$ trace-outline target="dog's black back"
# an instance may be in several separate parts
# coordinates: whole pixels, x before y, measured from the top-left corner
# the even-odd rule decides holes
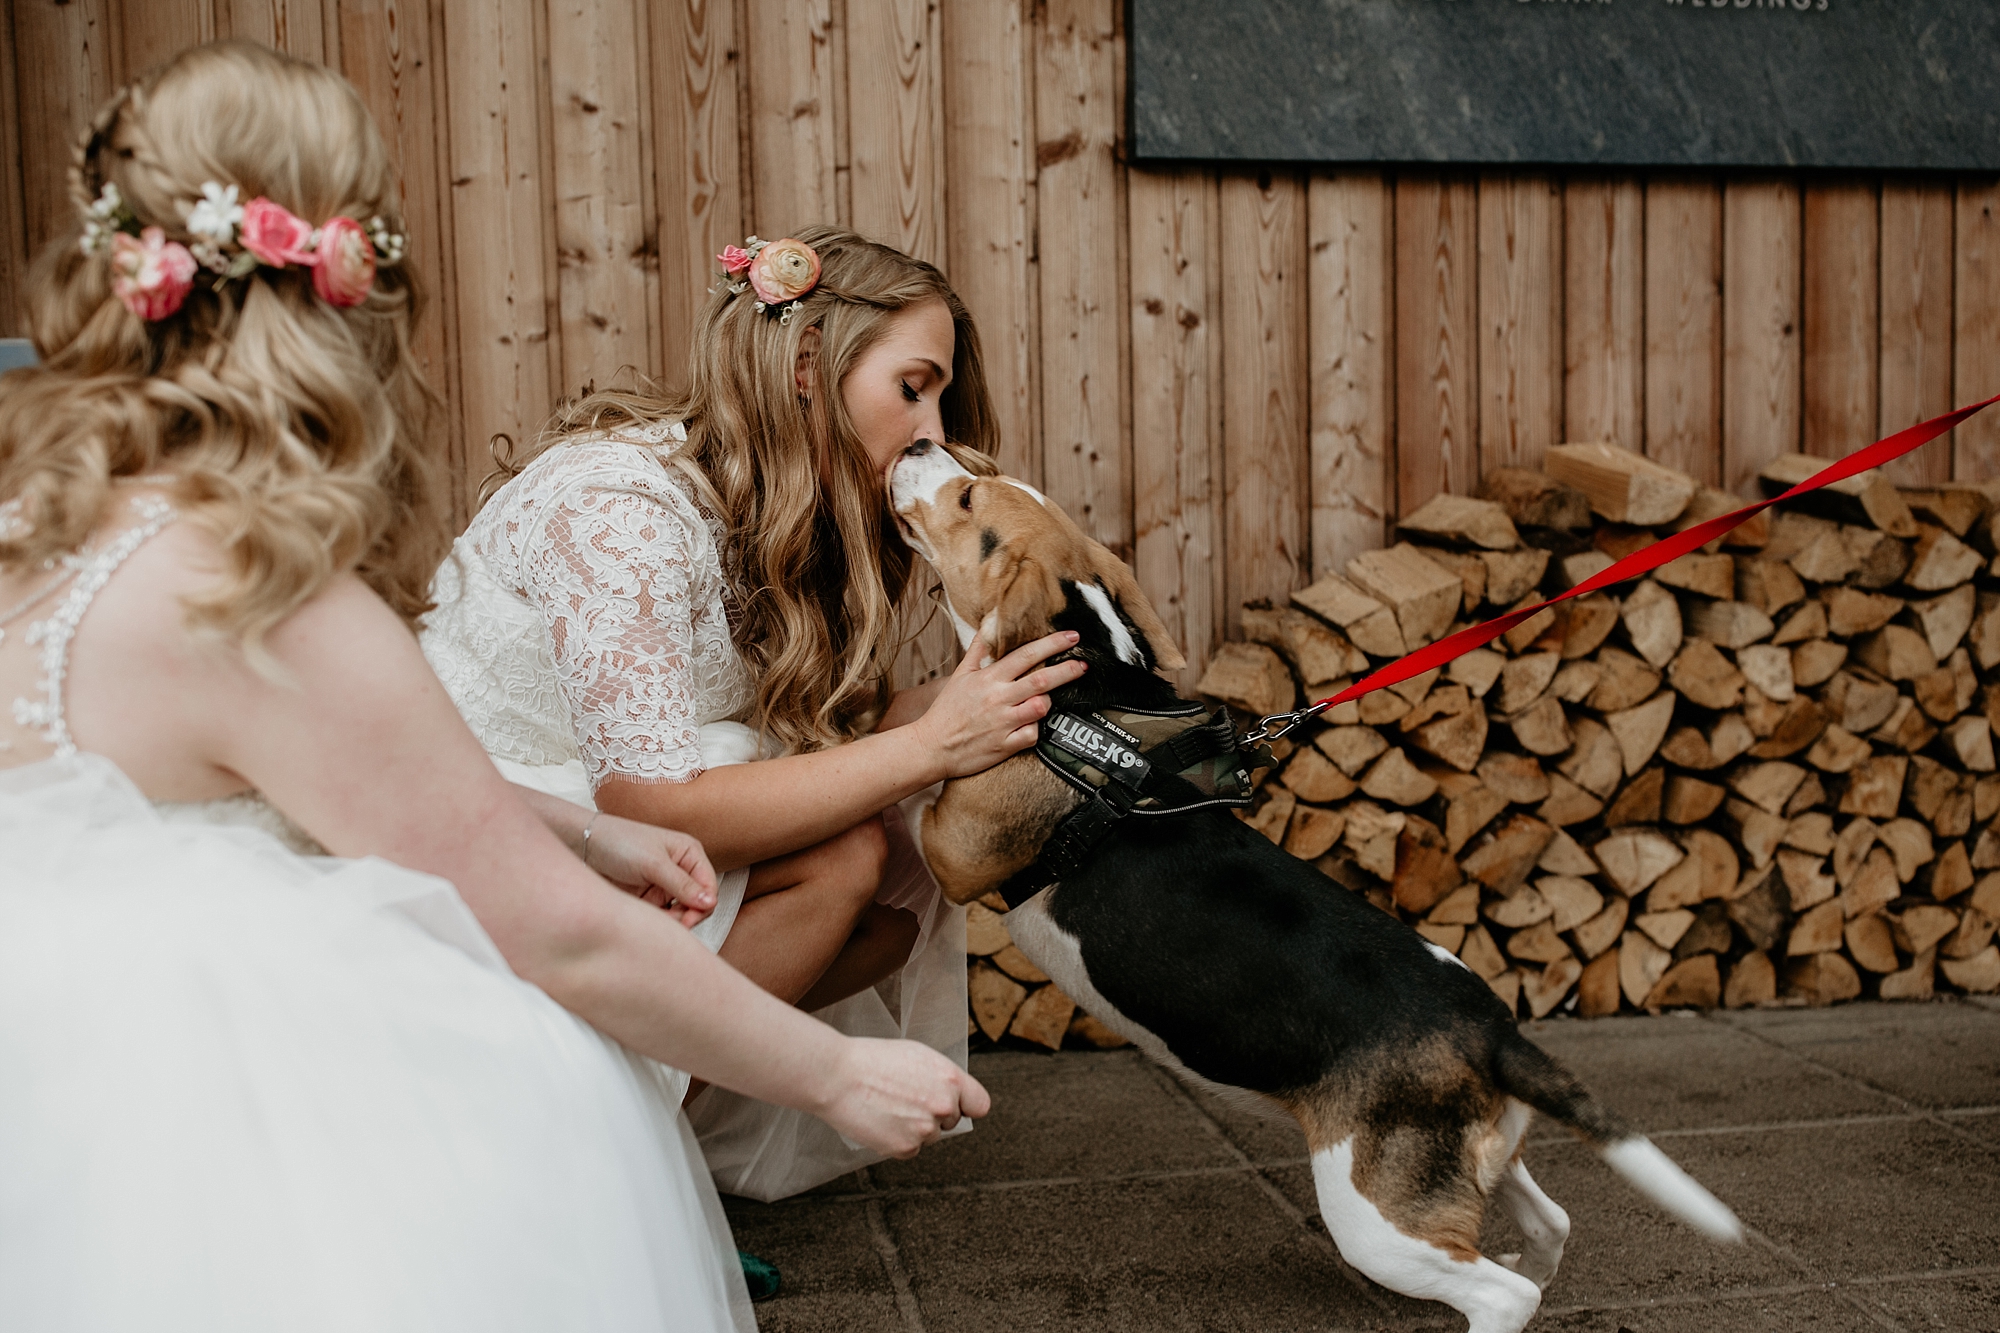
[[[1048,901],[1052,921],[1078,940],[1093,985],[1120,1012],[1160,1038],[1188,1069],[1213,1082],[1276,1096],[1314,1086],[1365,1053],[1448,1032],[1471,1067],[1490,1072],[1501,1049],[1517,1039],[1512,1016],[1484,982],[1390,915],[1276,846],[1228,812],[1211,809],[1174,816],[1131,816],[1116,826],[1080,872],[1065,878]],[[1051,697],[1055,707],[1082,710],[1108,704],[1165,707],[1179,696],[1152,672],[1117,660],[1100,619],[1073,596],[1055,625],[1083,634],[1078,649],[1092,669]]]

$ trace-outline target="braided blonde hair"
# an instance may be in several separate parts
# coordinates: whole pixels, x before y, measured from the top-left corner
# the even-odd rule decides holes
[[[163,476],[180,510],[215,533],[226,559],[222,582],[189,604],[193,623],[236,637],[254,651],[264,635],[339,573],[355,571],[410,624],[428,608],[427,584],[449,541],[424,436],[434,399],[420,377],[409,342],[419,296],[408,270],[387,264],[362,303],[341,309],[316,296],[306,268],[268,269],[222,284],[200,276],[178,314],[145,323],[112,294],[109,258],[81,251],[82,211],[112,182],[139,222],[187,243],[184,215],[210,181],[237,185],[246,199],[261,194],[306,219],[398,217],[395,177],[382,140],[354,89],[332,71],[245,42],[227,42],[191,49],[113,97],[77,145],[70,180],[79,220],[40,252],[29,277],[30,332],[43,363],[0,380],[0,501],[16,502],[18,523],[0,537],[0,566],[21,567],[76,548],[105,520],[119,479]]]

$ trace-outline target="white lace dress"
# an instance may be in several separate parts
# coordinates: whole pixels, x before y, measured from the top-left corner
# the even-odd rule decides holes
[[[730,636],[728,586],[720,559],[726,535],[668,460],[686,433],[672,422],[562,444],[537,457],[482,508],[439,571],[422,639],[424,652],[477,736],[509,779],[588,805],[606,778],[646,783],[686,782],[709,768],[761,758],[756,734],[741,721],[753,699],[753,681]],[[963,912],[943,899],[906,832],[933,791],[890,810],[891,858],[878,901],[916,914],[921,932],[907,967],[881,984],[820,1011],[817,1016],[848,1034],[919,1039],[964,1065],[967,1034]],[[688,1108],[715,1181],[726,1192],[767,1200],[797,1193],[878,1159],[811,1117],[710,1088]],[[748,870],[723,875],[717,909],[694,933],[718,950],[740,909]]]
[[[719,1202],[659,1067],[632,1055],[514,976],[451,884],[377,859],[329,859],[271,806],[253,797],[181,806],[153,805],[109,759],[78,751],[67,727],[64,692],[71,636],[117,565],[172,517],[156,503],[127,534],[87,560],[52,614],[0,646],[37,686],[0,721],[0,763],[33,737],[54,756],[0,771],[0,1329],[241,1333],[368,1330],[372,1333],[747,1330],[756,1326]]]

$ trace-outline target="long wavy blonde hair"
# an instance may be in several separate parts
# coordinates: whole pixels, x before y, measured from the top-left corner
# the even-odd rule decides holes
[[[215,532],[225,555],[224,579],[189,605],[192,621],[259,648],[262,636],[340,572],[355,571],[410,624],[428,608],[427,584],[449,542],[424,436],[432,399],[418,372],[408,337],[419,297],[407,269],[384,265],[364,302],[344,310],[316,297],[306,269],[262,269],[219,288],[203,273],[177,315],[143,322],[113,295],[108,257],[80,251],[81,211],[111,181],[140,222],[188,243],[183,217],[208,182],[236,185],[245,199],[263,195],[317,225],[337,215],[399,227],[394,172],[378,133],[353,87],[328,70],[247,43],[227,42],[188,50],[110,100],[77,146],[70,180],[80,219],[39,253],[29,281],[30,331],[43,364],[0,379],[0,500],[18,500],[20,523],[0,546],[0,566],[19,566],[77,548],[106,518],[119,479],[162,476],[182,512]]]
[[[939,403],[947,443],[970,469],[991,474],[998,429],[985,381],[975,324],[938,268],[843,229],[819,226],[796,232],[821,258],[821,280],[788,322],[754,311],[752,293],[732,294],[721,278],[696,322],[688,388],[674,393],[642,379],[637,387],[590,392],[558,409],[530,454],[624,424],[680,420],[689,439],[670,459],[728,529],[726,571],[741,607],[732,634],[756,681],[753,724],[783,745],[801,751],[836,745],[870,729],[888,700],[889,678],[915,588],[911,553],[894,530],[881,486],[846,410],[839,386],[897,313],[928,300],[942,300],[952,315],[955,338],[952,378]],[[813,327],[822,334],[804,406],[794,377],[803,336]],[[487,488],[521,470],[510,458]]]

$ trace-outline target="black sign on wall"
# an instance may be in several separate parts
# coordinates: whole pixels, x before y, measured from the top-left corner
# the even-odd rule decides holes
[[[2000,170],[2000,0],[1128,0],[1130,149],[1137,159]]]

